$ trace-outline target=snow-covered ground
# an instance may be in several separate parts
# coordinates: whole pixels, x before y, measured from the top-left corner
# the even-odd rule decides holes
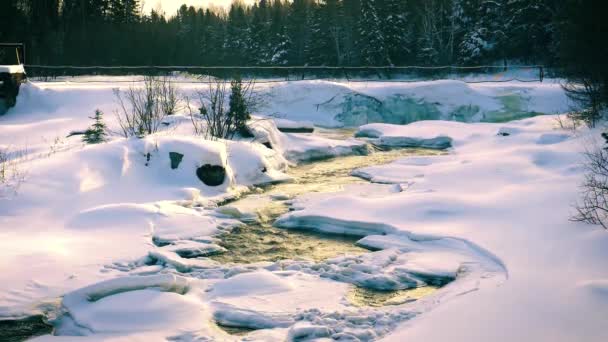
[[[356,139],[337,140],[313,134],[285,134],[278,131],[273,120],[255,118],[250,126],[256,138],[232,142],[206,141],[194,135],[186,113],[172,115],[163,131],[143,139],[113,137],[107,144],[84,146],[77,135],[66,139],[69,132],[85,130],[95,109],[104,110],[110,129],[116,129],[112,87],[127,87],[129,83],[41,83],[24,85],[16,107],[0,119],[0,147],[21,151],[17,165],[26,177],[15,192],[4,191],[0,203],[0,319],[14,319],[44,312],[55,326],[55,334],[39,340],[61,341],[85,334],[92,340],[291,340],[320,338],[401,341],[605,341],[608,312],[608,269],[605,265],[608,237],[604,230],[568,221],[583,173],[581,150],[598,132],[560,130],[554,116],[542,116],[506,123],[467,123],[448,121],[422,121],[403,126],[391,124],[420,118],[471,121],[502,121],[536,112],[550,114],[568,111],[569,106],[558,83],[517,83],[468,85],[460,82],[444,81],[415,83],[353,84],[306,82],[260,85],[258,91],[267,98],[258,115],[281,118],[288,127],[317,125],[338,127],[380,122],[360,127]],[[243,265],[223,264],[207,258],[186,258],[221,250],[216,237],[243,224],[215,205],[259,185],[289,180],[289,167],[294,163],[333,156],[369,153],[368,142],[378,146],[437,146],[442,147],[451,146],[447,155],[407,157],[390,164],[360,168],[352,174],[380,184],[355,184],[333,193],[306,194],[289,201],[292,210],[275,221],[278,227],[357,235],[360,245],[377,251],[320,261],[290,260]],[[355,306],[348,298],[353,285],[374,290],[401,290],[449,279],[456,279],[425,298],[380,308]],[[225,167],[227,179],[220,187],[207,187],[196,178],[196,169],[206,163]],[[256,330],[244,336],[229,335],[215,324]],[[185,155],[177,169],[171,169],[170,151]],[[181,90],[190,94],[205,84],[180,84]]]

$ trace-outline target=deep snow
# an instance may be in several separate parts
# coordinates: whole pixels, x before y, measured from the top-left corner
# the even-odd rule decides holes
[[[166,130],[144,139],[124,139],[114,136],[109,143],[84,147],[79,137],[64,138],[72,131],[85,129],[95,108],[104,110],[109,126],[114,129],[112,88],[117,84],[40,83],[24,85],[16,107],[0,120],[0,146],[24,150],[18,165],[28,175],[16,194],[0,199],[0,320],[45,313],[56,327],[56,334],[38,340],[83,340],[82,334],[93,340],[238,340],[215,325],[259,329],[246,335],[249,340],[289,340],[310,338],[451,341],[603,341],[608,339],[604,321],[608,314],[608,270],[605,266],[608,236],[604,230],[568,221],[583,173],[581,150],[598,132],[582,130],[575,132],[560,129],[552,115],[501,124],[424,121],[408,125],[372,124],[359,127],[360,139],[337,140],[317,135],[280,133],[270,116],[328,126],[357,125],[373,121],[398,121],[422,118],[488,121],[510,117],[508,111],[560,113],[570,108],[558,84],[467,84],[450,81],[410,83],[348,84],[320,82],[262,85],[258,88],[268,99],[251,126],[255,139],[232,142],[206,141],[194,136],[185,113],[168,118]],[[447,155],[406,157],[390,164],[357,169],[353,174],[383,185],[352,185],[332,193],[305,194],[289,201],[293,209],[275,222],[278,227],[316,230],[360,236],[359,244],[378,251],[320,261],[288,260],[241,265],[220,264],[207,258],[190,258],[220,251],[217,236],[243,224],[227,211],[217,210],[216,205],[259,185],[289,180],[288,169],[293,163],[342,155],[372,153],[366,142],[385,147],[421,145],[424,141],[442,142],[429,147],[451,147]],[[357,307],[347,300],[353,285],[378,290],[396,290],[441,283],[455,280],[424,299],[383,308]],[[221,187],[206,187],[195,176],[196,167],[209,163],[225,166],[228,176]],[[170,169],[169,152],[181,152],[185,156],[177,170]],[[185,84],[181,89],[189,93],[205,85]],[[407,113],[395,112],[405,105]]]

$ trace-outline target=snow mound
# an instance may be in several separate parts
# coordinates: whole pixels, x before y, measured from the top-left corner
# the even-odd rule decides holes
[[[475,129],[471,130],[471,125],[453,122],[431,121],[420,121],[408,125],[372,124],[361,126],[356,133],[356,137],[368,138],[373,144],[386,147],[418,147],[440,149],[450,148],[454,144],[454,140],[463,141],[476,134]],[[469,128],[464,129],[465,125]]]
[[[221,231],[241,224],[234,220],[215,217],[211,215],[212,211],[197,210],[176,205],[168,204],[159,205],[158,214],[153,221],[153,238],[156,243],[161,245],[176,242],[182,240],[196,240],[200,241],[207,240]]]
[[[169,250],[157,249],[149,252],[148,256],[149,262],[155,262],[166,267],[172,267],[179,272],[186,273],[196,270],[215,268],[219,265],[217,262],[206,258],[184,258],[175,252]]]
[[[387,184],[411,184],[424,182],[425,177],[433,172],[434,166],[448,167],[450,165],[456,168],[464,165],[459,161],[455,160],[452,156],[415,157],[400,159],[389,165],[383,165],[366,167],[355,170],[350,174],[368,180],[374,183]]]
[[[292,290],[292,287],[288,281],[269,272],[258,272],[254,273],[248,273],[240,274],[217,283],[213,286],[212,295],[222,297],[228,297],[241,296],[245,294],[250,295],[261,295],[273,293],[279,293]]]
[[[279,130],[279,131],[287,133],[310,133],[314,131],[314,124],[310,121],[294,121],[285,119],[277,118],[272,119]]]
[[[365,155],[369,153],[369,148],[365,142],[353,139],[343,140],[336,140],[314,135],[308,135],[285,133],[280,132],[271,120],[258,119],[249,124],[249,129],[255,137],[255,141],[265,144],[270,148],[280,152],[284,157],[291,161],[296,163],[329,158],[348,155]]]
[[[286,271],[280,271],[272,272],[261,270],[242,274],[218,282],[213,285],[209,295],[214,312],[214,317],[220,324],[235,327],[259,329],[282,327],[288,327],[294,324],[295,316],[304,310],[321,311],[343,310],[346,306],[342,302],[348,291],[348,284],[339,283],[308,274]]]
[[[332,335],[330,329],[324,326],[314,325],[307,322],[299,322],[291,327],[288,334],[288,341],[296,341],[304,339],[314,339],[327,338]]]
[[[161,275],[157,276],[125,277],[102,282],[67,294],[62,301],[63,306],[70,316],[64,316],[60,328],[65,332],[72,325],[72,321],[82,330],[97,333],[115,333],[120,332],[156,330],[196,330],[202,327],[205,318],[203,314],[203,305],[194,297],[186,295],[190,287],[190,283],[187,279],[172,275]]]
[[[394,228],[390,226],[381,223],[365,222],[345,220],[335,220],[322,214],[321,212],[327,212],[327,207],[323,208],[323,203],[314,203],[319,205],[317,214],[310,214],[306,211],[297,211],[283,215],[275,221],[274,226],[287,229],[309,229],[315,231],[324,233],[348,235],[361,236],[380,234],[388,234],[394,232]],[[356,199],[344,196],[335,198],[338,202],[342,204],[345,209],[358,200]],[[333,204],[335,203],[332,199],[329,203]]]

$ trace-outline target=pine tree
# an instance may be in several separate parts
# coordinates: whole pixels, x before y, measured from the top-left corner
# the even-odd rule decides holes
[[[341,2],[337,0],[323,0],[310,11],[309,21],[311,36],[307,49],[308,59],[309,64],[316,65],[342,65],[344,57],[343,44],[343,27],[340,25],[342,21],[342,9]]]
[[[127,24],[136,23],[139,18],[139,0],[109,0],[109,15],[113,22],[123,24]]]
[[[247,101],[245,97],[242,81],[240,77],[236,77],[235,79],[231,81],[231,93],[229,103],[229,111],[228,113],[229,119],[233,121],[236,132],[240,133],[242,135],[247,135],[248,131],[246,125],[248,120],[250,120],[250,115],[248,106]]]
[[[271,56],[271,48],[270,15],[270,9],[267,0],[260,0],[260,2],[254,4],[251,10],[252,19],[248,31],[248,41],[247,45],[248,53],[248,62],[253,65],[268,64]]]
[[[273,65],[284,65],[288,64],[288,56],[291,45],[291,41],[286,32],[286,26],[285,19],[287,15],[287,12],[282,3],[281,0],[274,0],[271,9],[270,25],[269,30],[270,35],[269,44],[269,58],[268,62]]]
[[[219,65],[223,60],[221,47],[224,40],[224,26],[221,18],[214,12],[208,9],[204,12],[204,26],[200,38],[200,50],[199,54],[201,55],[200,64],[205,65]]]
[[[358,46],[360,40],[359,23],[361,16],[361,0],[342,0],[343,14],[343,19],[342,23],[343,35],[344,65],[356,66],[361,65],[361,55]]]
[[[245,53],[251,50],[246,46],[249,40],[248,33],[247,20],[244,5],[238,2],[234,2],[231,6],[227,19],[223,50],[224,54],[223,58],[225,65],[245,65],[248,57]]]
[[[550,51],[551,43],[554,38],[555,26],[554,27],[555,14],[550,7],[551,0],[508,0],[505,6],[505,26],[506,46],[508,57],[533,62],[551,61],[553,58],[546,58],[550,55],[555,55],[556,50]]]
[[[464,15],[471,20],[466,23],[467,29],[461,42],[459,48],[460,61],[465,64],[477,63],[486,60],[491,61],[502,58],[506,58],[505,44],[507,41],[507,36],[504,12],[504,7],[502,3],[489,0],[467,0],[464,5]]]
[[[96,110],[94,117],[90,117],[94,122],[85,132],[83,137],[83,141],[88,144],[96,144],[101,143],[106,141],[106,126],[103,120],[103,114],[100,110]]]
[[[389,55],[384,34],[380,25],[380,20],[375,0],[361,0],[361,19],[359,23],[360,37],[359,45],[361,53],[361,57],[364,64],[372,66],[384,65],[388,65],[392,64]]]
[[[403,0],[384,0],[380,8],[381,28],[383,33],[389,59],[393,64],[402,64],[409,60],[409,55],[412,51],[412,33],[411,25],[408,19],[407,2]]]
[[[290,64],[295,65],[304,65],[306,62],[306,49],[309,45],[310,33],[308,22],[311,5],[310,0],[295,0],[290,4],[287,19],[286,34],[290,44],[287,58]]]

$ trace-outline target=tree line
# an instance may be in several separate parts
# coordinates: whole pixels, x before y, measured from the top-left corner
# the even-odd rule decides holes
[[[466,65],[502,62],[555,64],[559,61],[561,11],[565,6],[562,0],[326,0],[260,0],[251,6],[235,0],[228,9],[206,9],[183,6],[175,13],[166,14],[156,10],[143,14],[139,0],[11,0],[0,3],[0,40],[25,42],[29,51],[27,60],[29,64],[66,65],[150,65],[245,66],[287,65],[334,66],[391,65]]]

